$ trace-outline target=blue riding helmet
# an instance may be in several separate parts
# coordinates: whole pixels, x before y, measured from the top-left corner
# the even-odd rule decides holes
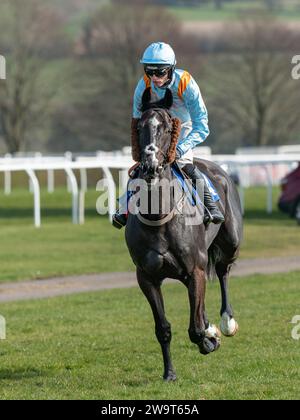
[[[144,69],[146,76],[150,77],[155,74],[158,77],[162,77],[166,74],[168,74],[168,81],[166,82],[166,86],[172,79],[175,68],[176,62],[175,54],[171,46],[162,42],[158,42],[154,43],[147,47],[140,62],[144,65]]]
[[[153,43],[147,47],[140,62],[140,63],[145,65],[148,64],[157,64],[169,66],[176,66],[176,59],[175,54],[171,46],[165,43],[161,42],[156,42],[158,43]]]

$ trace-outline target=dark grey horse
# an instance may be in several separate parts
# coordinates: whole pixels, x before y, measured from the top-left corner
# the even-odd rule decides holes
[[[220,196],[220,208],[225,216],[225,222],[221,225],[206,225],[202,223],[190,224],[190,215],[192,210],[196,211],[186,199],[181,212],[173,212],[178,204],[172,193],[168,198],[170,202],[170,212],[165,213],[160,205],[158,214],[129,214],[126,230],[126,241],[131,256],[136,267],[137,280],[152,309],[155,323],[155,332],[163,353],[164,367],[163,378],[168,381],[177,379],[172,363],[170,354],[171,326],[166,318],[161,290],[161,284],[165,278],[179,279],[187,288],[190,304],[190,322],[188,331],[191,342],[197,344],[202,355],[216,351],[220,344],[220,331],[213,325],[209,324],[205,314],[205,302],[206,280],[212,272],[216,273],[220,281],[222,302],[221,309],[221,332],[227,336],[233,336],[237,332],[238,326],[234,318],[228,295],[228,281],[230,270],[238,255],[242,237],[242,214],[238,192],[231,178],[217,165],[208,161],[200,160],[196,162],[201,171],[211,179]],[[172,181],[174,177],[171,168],[171,160],[168,154],[171,146],[172,132],[174,121],[167,110],[173,102],[168,90],[164,100],[154,104],[149,102],[149,94],[143,96],[143,113],[137,127],[140,159],[139,177],[145,180],[149,188],[149,197],[153,191],[153,187],[157,180],[165,179]]]

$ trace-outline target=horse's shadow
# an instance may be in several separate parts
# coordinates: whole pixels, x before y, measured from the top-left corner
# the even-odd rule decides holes
[[[33,216],[33,208],[26,207],[28,208],[0,208],[0,220],[9,219],[7,220],[16,219],[31,219]],[[44,218],[51,218],[49,219],[60,217],[66,218],[71,216],[71,204],[69,208],[50,208],[52,209],[42,208],[41,211],[41,216]],[[89,207],[85,209],[85,217],[97,217],[99,216],[94,208]]]
[[[30,368],[10,369],[6,368],[2,369],[0,369],[0,380],[8,380],[19,381],[25,379],[42,377],[47,376],[46,372],[42,371],[44,370],[37,369],[33,367],[28,367]]]

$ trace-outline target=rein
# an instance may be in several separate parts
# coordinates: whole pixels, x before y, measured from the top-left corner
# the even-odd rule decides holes
[[[173,207],[172,211],[162,219],[152,221],[144,217],[139,213],[137,214],[137,218],[144,224],[148,226],[155,227],[159,227],[164,225],[173,219],[173,218],[175,214],[176,207]]]
[[[151,227],[160,227],[164,225],[172,220],[176,214],[176,209],[179,213],[182,209],[184,204],[185,195],[184,190],[179,200],[174,206],[172,210],[166,216],[161,219],[155,220],[150,220],[144,217],[139,213],[136,214],[137,218],[144,224]]]

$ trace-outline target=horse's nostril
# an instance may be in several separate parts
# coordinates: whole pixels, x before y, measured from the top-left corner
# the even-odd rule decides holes
[[[145,151],[146,155],[154,155],[158,150],[158,149],[154,143],[150,144],[145,148]]]

